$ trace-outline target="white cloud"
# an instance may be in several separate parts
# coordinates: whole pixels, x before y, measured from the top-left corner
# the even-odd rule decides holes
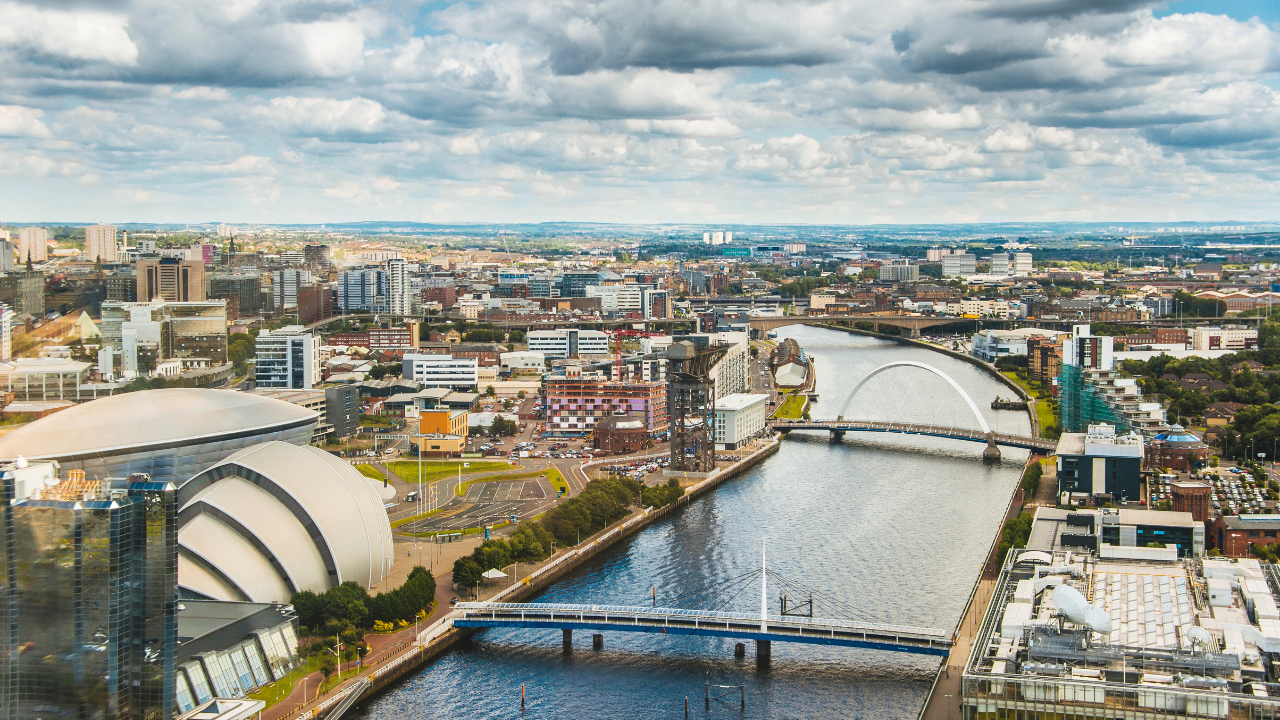
[[[174,93],[173,97],[184,100],[213,101],[228,101],[231,97],[230,93],[224,88],[216,88],[204,86],[196,86]]]
[[[628,119],[625,124],[627,130],[632,132],[683,137],[734,137],[742,134],[742,129],[724,118],[700,119],[678,119]]]
[[[51,133],[48,128],[40,119],[43,114],[42,110],[22,106],[6,105],[0,105],[0,136],[40,138],[50,137]]]
[[[133,65],[138,61],[139,49],[127,33],[128,19],[126,15],[83,10],[69,11],[39,8],[30,4],[14,2],[0,2],[0,47],[7,47],[75,60],[100,61],[118,65]]]
[[[273,98],[268,105],[250,108],[251,115],[263,118],[275,126],[305,133],[334,134],[347,132],[362,133],[373,133],[381,130],[387,115],[381,103],[363,98],[344,100],[322,97],[301,97],[288,96]]]

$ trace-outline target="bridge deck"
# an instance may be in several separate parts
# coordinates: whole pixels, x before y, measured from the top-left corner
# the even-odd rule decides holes
[[[816,430],[854,432],[879,432],[924,435],[976,442],[987,443],[987,435],[980,430],[942,426],[842,420],[833,421],[775,420],[770,423],[773,429],[782,431],[799,430]],[[1056,442],[1048,440],[1010,434],[992,433],[995,443],[999,445],[1041,451],[1051,451],[1056,449]]]
[[[953,643],[951,637],[942,631],[924,628],[788,616],[768,616],[767,630],[761,631],[761,620],[758,614],[735,613],[664,608],[554,604],[492,603],[458,603],[462,616],[454,621],[454,627],[487,628],[495,627],[600,630],[705,636],[832,645],[941,656],[947,655]]]

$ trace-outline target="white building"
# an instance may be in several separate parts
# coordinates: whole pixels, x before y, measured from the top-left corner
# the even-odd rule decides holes
[[[451,355],[410,353],[403,356],[402,375],[405,379],[417,381],[428,387],[471,388],[476,387],[478,380],[478,358],[455,358]]]
[[[811,293],[809,300],[809,308],[814,310],[823,309],[830,304],[838,302],[838,298],[836,294],[832,293]]]
[[[402,258],[392,258],[387,261],[386,266],[388,311],[393,314],[406,315],[411,313],[411,299],[410,276],[407,262]]]
[[[274,307],[279,308],[291,307],[296,308],[298,304],[298,289],[311,283],[311,274],[308,270],[290,269],[272,271],[272,286]]]
[[[965,298],[960,301],[960,313],[966,315],[975,315],[979,317],[990,317],[1008,319],[1011,311],[1008,301],[993,299],[973,299]]]
[[[915,282],[919,281],[919,266],[907,264],[894,264],[890,265],[882,265],[879,271],[879,279],[884,281],[895,282]]]
[[[996,253],[991,256],[989,274],[995,276],[1004,276],[1009,275],[1012,269],[1011,259],[1008,253]]]
[[[1230,350],[1235,351],[1256,348],[1258,339],[1257,330],[1236,326],[1224,327],[1197,327],[1191,329],[1192,350]]]
[[[528,351],[517,351],[499,354],[499,369],[502,375],[510,375],[514,372],[525,371],[524,370],[542,372],[545,368],[545,357],[542,352]]]
[[[749,346],[749,335],[745,332],[719,332],[699,335],[708,338],[711,344],[725,344],[729,346],[727,352],[709,373],[709,377],[715,384],[716,397],[725,397],[746,392],[750,389],[749,380],[750,365]]]
[[[219,224],[217,227],[217,237],[231,237],[233,234],[233,229],[231,226],[224,224]]]
[[[387,277],[385,271],[378,269],[363,269],[340,272],[337,288],[338,307],[344,312],[366,311],[371,312],[387,312]]]
[[[717,449],[733,450],[746,443],[764,434],[766,426],[766,404],[769,396],[764,394],[744,394],[738,393],[719,398],[715,404],[715,435],[714,440]]]
[[[18,252],[18,263],[25,263],[29,256],[33,263],[47,261],[48,256],[47,252],[48,236],[47,229],[42,227],[24,227],[19,229]]]
[[[1034,270],[1032,255],[1029,253],[1015,253],[1013,260],[1013,275],[1030,275]]]
[[[1041,336],[1054,338],[1067,334],[1057,331],[1027,328],[1011,330],[999,330],[989,329],[979,333],[975,333],[972,339],[972,356],[993,363],[1001,357],[1022,356],[1027,355],[1027,342],[1030,337]]]
[[[305,330],[303,326],[287,326],[273,331],[264,329],[257,337],[255,343],[255,362],[257,388],[311,389],[321,382],[319,355],[320,337]]]
[[[15,315],[11,308],[4,304],[0,304],[0,362],[9,362],[12,358],[12,327]]]
[[[943,277],[963,277],[976,274],[976,256],[965,253],[954,253],[941,256],[942,270]]]
[[[86,248],[88,259],[94,261],[100,259],[105,263],[116,263],[117,243],[117,228],[109,225],[96,225],[85,228]]]
[[[601,331],[570,329],[530,331],[527,335],[528,350],[543,353],[546,358],[569,358],[593,355],[610,355],[609,335]]]

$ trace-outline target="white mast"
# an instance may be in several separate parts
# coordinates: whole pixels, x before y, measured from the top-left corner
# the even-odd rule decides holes
[[[762,540],[762,562],[761,585],[761,622],[760,629],[762,633],[767,633],[767,582],[766,559],[766,548],[767,538]]]

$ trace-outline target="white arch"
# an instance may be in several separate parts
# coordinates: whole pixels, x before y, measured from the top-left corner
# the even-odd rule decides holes
[[[843,419],[854,397],[865,384],[875,376],[884,371],[897,367],[914,367],[926,370],[945,380],[959,393],[973,413],[984,433],[991,433],[990,427],[973,400],[965,390],[953,379],[935,367],[916,361],[895,361],[882,366],[874,370],[862,379],[855,387],[846,400],[837,418]]]

